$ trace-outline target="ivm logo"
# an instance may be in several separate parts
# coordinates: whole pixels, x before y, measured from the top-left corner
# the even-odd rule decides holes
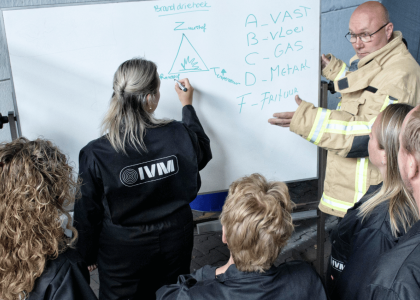
[[[176,156],[172,155],[167,157],[162,158],[134,165],[128,166],[122,169],[120,173],[120,179],[122,183],[126,186],[130,187],[158,180],[177,174],[179,170],[178,162]]]
[[[341,272],[342,272],[345,266],[344,263],[335,259],[331,256],[331,266],[335,269]]]

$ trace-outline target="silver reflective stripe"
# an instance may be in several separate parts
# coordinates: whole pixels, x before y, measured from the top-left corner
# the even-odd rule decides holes
[[[354,125],[348,126],[340,124],[327,124],[326,130],[339,130],[348,132],[364,130],[371,130],[372,126],[373,125],[364,125],[358,124],[360,125]]]
[[[323,194],[322,199],[323,201],[333,206],[338,207],[344,209],[348,209],[352,207],[354,206],[352,204],[348,204],[348,205],[332,201],[329,200],[324,197],[324,196]]]
[[[321,112],[319,120],[317,126],[311,139],[310,142],[314,143],[317,139],[320,132],[322,128],[322,127],[327,111],[328,110],[323,108]]]

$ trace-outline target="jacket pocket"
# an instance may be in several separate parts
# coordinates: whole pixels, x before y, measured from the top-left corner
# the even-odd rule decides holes
[[[341,104],[341,110],[344,111],[345,111],[353,115],[357,115],[359,111],[361,105],[364,105],[366,100],[365,98],[359,98],[349,101],[345,102]]]

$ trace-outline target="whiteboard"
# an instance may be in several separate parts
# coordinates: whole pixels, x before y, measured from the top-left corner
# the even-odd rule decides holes
[[[317,147],[286,129],[271,125],[266,121],[276,112],[297,110],[294,94],[317,105],[319,96],[319,52],[320,2],[312,0],[281,1],[277,0],[207,0],[203,1],[147,1],[32,8],[3,11],[4,21],[22,135],[30,139],[42,136],[53,141],[73,160],[76,168],[80,149],[90,141],[99,137],[99,127],[107,109],[112,92],[113,73],[124,60],[142,56],[157,63],[161,81],[161,98],[155,116],[181,120],[181,106],[174,90],[174,78],[188,77],[195,90],[193,104],[211,142],[213,159],[202,172],[202,186],[200,193],[214,192],[227,189],[231,182],[245,175],[258,172],[273,180],[290,181],[317,178]]]

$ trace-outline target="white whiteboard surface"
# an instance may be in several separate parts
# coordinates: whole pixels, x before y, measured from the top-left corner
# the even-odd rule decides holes
[[[293,181],[317,177],[317,147],[286,129],[270,125],[267,121],[275,112],[294,111],[297,107],[294,98],[296,92],[304,100],[317,104],[319,92],[319,40],[320,2],[312,0],[281,1],[277,0],[208,0],[204,1],[147,1],[36,8],[3,11],[5,28],[11,64],[22,135],[30,139],[42,136],[53,141],[77,164],[79,150],[90,141],[99,137],[99,126],[108,106],[112,91],[113,74],[124,60],[142,56],[157,63],[161,81],[161,98],[156,113],[156,117],[167,117],[181,120],[181,106],[174,90],[173,77],[188,77],[195,90],[193,105],[211,141],[213,159],[202,172],[202,193],[227,189],[231,182],[245,175],[258,172],[270,179]]]

